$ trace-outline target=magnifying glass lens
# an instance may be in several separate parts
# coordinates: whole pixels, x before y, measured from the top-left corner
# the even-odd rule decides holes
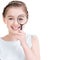
[[[22,26],[28,21],[21,18],[19,18],[18,20],[17,18],[18,25],[19,23],[21,27],[20,30],[22,30]]]

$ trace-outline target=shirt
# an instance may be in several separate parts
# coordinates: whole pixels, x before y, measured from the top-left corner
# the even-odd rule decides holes
[[[19,40],[11,41],[6,41],[1,38],[0,39],[0,60],[25,60],[25,56],[23,48],[21,45]],[[31,36],[32,35],[26,35],[26,41],[29,48],[31,48],[32,47]]]

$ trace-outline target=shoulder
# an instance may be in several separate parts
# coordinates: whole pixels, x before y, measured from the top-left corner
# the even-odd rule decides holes
[[[32,43],[36,43],[40,41],[39,40],[37,36],[38,35],[28,34],[26,32],[26,37],[29,38],[31,38]]]
[[[36,35],[32,35],[32,43],[34,43],[34,44],[39,42],[38,37]]]
[[[35,47],[35,44],[37,46],[39,45],[39,40],[38,38],[37,35],[33,35],[33,34],[27,34],[27,38],[30,44],[30,41],[31,41],[32,44],[32,47]],[[31,39],[31,40],[30,40]]]
[[[32,39],[37,39],[39,38],[35,35],[32,35]]]

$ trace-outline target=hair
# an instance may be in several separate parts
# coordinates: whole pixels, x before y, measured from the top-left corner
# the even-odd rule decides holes
[[[23,7],[23,8],[26,13],[26,17],[28,18],[28,11],[25,3],[21,1],[12,1],[8,3],[5,7],[2,14],[3,14],[3,17],[5,17],[7,12],[10,7]]]

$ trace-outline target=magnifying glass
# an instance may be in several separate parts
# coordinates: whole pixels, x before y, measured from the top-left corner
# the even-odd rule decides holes
[[[23,17],[18,17],[17,20],[18,24],[20,24],[20,30],[22,30],[22,27],[25,23],[26,25],[27,20],[22,18]]]

